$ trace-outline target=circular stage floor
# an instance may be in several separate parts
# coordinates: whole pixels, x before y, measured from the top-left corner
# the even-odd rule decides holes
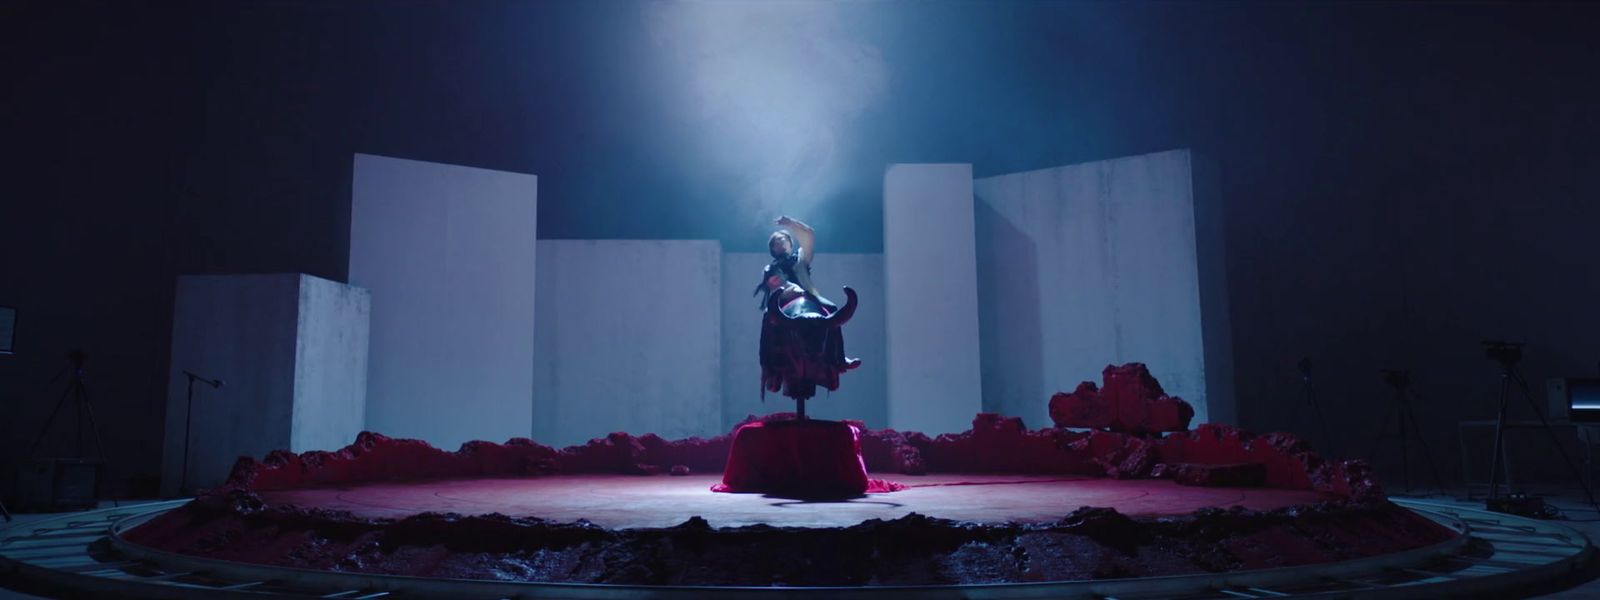
[[[475,599],[501,597],[536,598],[728,598],[759,594],[776,598],[966,598],[1115,597],[1141,600],[1182,596],[1196,600],[1228,600],[1241,597],[1380,598],[1516,597],[1541,584],[1583,569],[1592,553],[1588,538],[1564,525],[1487,512],[1465,505],[1396,500],[1400,504],[1463,532],[1461,542],[1327,565],[1158,578],[940,587],[862,588],[665,588],[650,586],[549,584],[483,580],[446,580],[341,572],[318,572],[190,557],[127,543],[121,533],[188,502],[183,500],[0,524],[0,569],[15,574],[17,580],[84,597],[202,598],[411,597]]]
[[[1055,521],[1083,506],[1111,507],[1130,517],[1186,516],[1202,508],[1240,506],[1261,511],[1327,499],[1317,492],[1258,488],[1209,488],[1181,486],[1166,480],[1125,480],[1047,476],[939,474],[896,478],[910,489],[848,500],[805,501],[753,494],[710,493],[709,486],[720,481],[720,475],[663,476],[585,475],[551,477],[460,479],[259,492],[267,504],[348,511],[360,517],[401,518],[425,512],[451,512],[466,515],[497,513],[515,517],[536,517],[564,523],[584,519],[612,529],[670,527],[700,515],[714,528],[763,524],[775,526],[826,527],[850,526],[869,519],[893,519],[915,512],[926,516],[983,523]]]

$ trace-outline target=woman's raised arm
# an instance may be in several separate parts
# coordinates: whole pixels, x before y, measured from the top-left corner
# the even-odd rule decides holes
[[[809,225],[787,216],[781,216],[775,221],[779,225],[788,228],[799,246],[801,253],[800,257],[807,265],[811,262],[815,252],[815,232]]]

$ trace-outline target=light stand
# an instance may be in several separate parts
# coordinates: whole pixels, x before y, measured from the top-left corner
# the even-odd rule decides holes
[[[184,369],[183,374],[188,378],[187,385],[187,393],[182,467],[178,489],[179,495],[184,495],[188,494],[187,479],[189,460],[190,438],[192,422],[192,407],[194,395],[194,383],[198,381],[208,384],[215,389],[223,386],[225,382],[220,379],[208,379]]]
[[[1496,361],[1502,369],[1490,472],[1489,494],[1486,504],[1487,508],[1501,512],[1508,505],[1499,498],[1499,476],[1504,466],[1501,461],[1504,428],[1513,384],[1519,389],[1550,438],[1552,444],[1560,454],[1574,479],[1582,487],[1590,504],[1600,511],[1600,503],[1596,499],[1591,488],[1563,447],[1546,417],[1535,404],[1526,381],[1517,365],[1522,357],[1523,343],[1490,340],[1482,342],[1486,349],[1486,357]]]
[[[1385,369],[1380,371],[1386,383],[1393,389],[1392,404],[1392,412],[1396,417],[1398,432],[1396,436],[1400,440],[1402,480],[1405,492],[1409,493],[1412,489],[1409,478],[1410,450],[1410,442],[1413,435],[1434,479],[1437,492],[1442,495],[1445,491],[1438,469],[1415,417],[1411,401],[1418,396],[1412,387],[1409,372],[1403,370]],[[1373,452],[1369,452],[1369,463],[1385,435],[1390,420],[1386,417],[1380,428],[1373,447]]]
[[[1297,365],[1301,375],[1305,404],[1309,407],[1322,435],[1322,442],[1326,445],[1322,448],[1324,455],[1333,455],[1333,439],[1329,433],[1327,423],[1316,400],[1312,376],[1312,363],[1310,358],[1302,358]],[[1298,427],[1300,423],[1300,415],[1301,405],[1295,404],[1292,410],[1290,418],[1291,427]]]
[[[75,447],[75,459],[84,459],[84,421],[86,417],[101,466],[108,465],[92,404],[89,397],[85,381],[87,356],[82,350],[72,350],[67,353],[68,365],[52,379],[52,385],[64,373],[70,373],[69,380],[51,414],[31,445],[28,454],[30,459],[37,456],[37,452],[59,413],[71,397],[76,410],[75,429],[76,442]],[[97,471],[95,497],[98,498],[98,473]]]

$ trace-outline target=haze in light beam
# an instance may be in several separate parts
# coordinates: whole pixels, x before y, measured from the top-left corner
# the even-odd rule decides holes
[[[751,220],[767,221],[784,211],[802,218],[843,183],[841,147],[846,147],[852,122],[884,95],[888,72],[878,48],[858,40],[841,13],[849,4],[826,2],[677,2],[649,3],[642,8],[645,23],[665,68],[682,84],[674,100],[696,140],[692,141],[707,168],[723,170],[735,185],[739,209]]]

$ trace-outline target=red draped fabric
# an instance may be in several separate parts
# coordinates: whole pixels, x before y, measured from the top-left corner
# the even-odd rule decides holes
[[[842,422],[821,420],[788,420],[749,423],[735,432],[722,482],[711,487],[714,492],[765,493],[799,498],[854,497],[867,493],[883,493],[905,489],[902,484],[869,478],[861,454],[859,431],[855,426]]]

